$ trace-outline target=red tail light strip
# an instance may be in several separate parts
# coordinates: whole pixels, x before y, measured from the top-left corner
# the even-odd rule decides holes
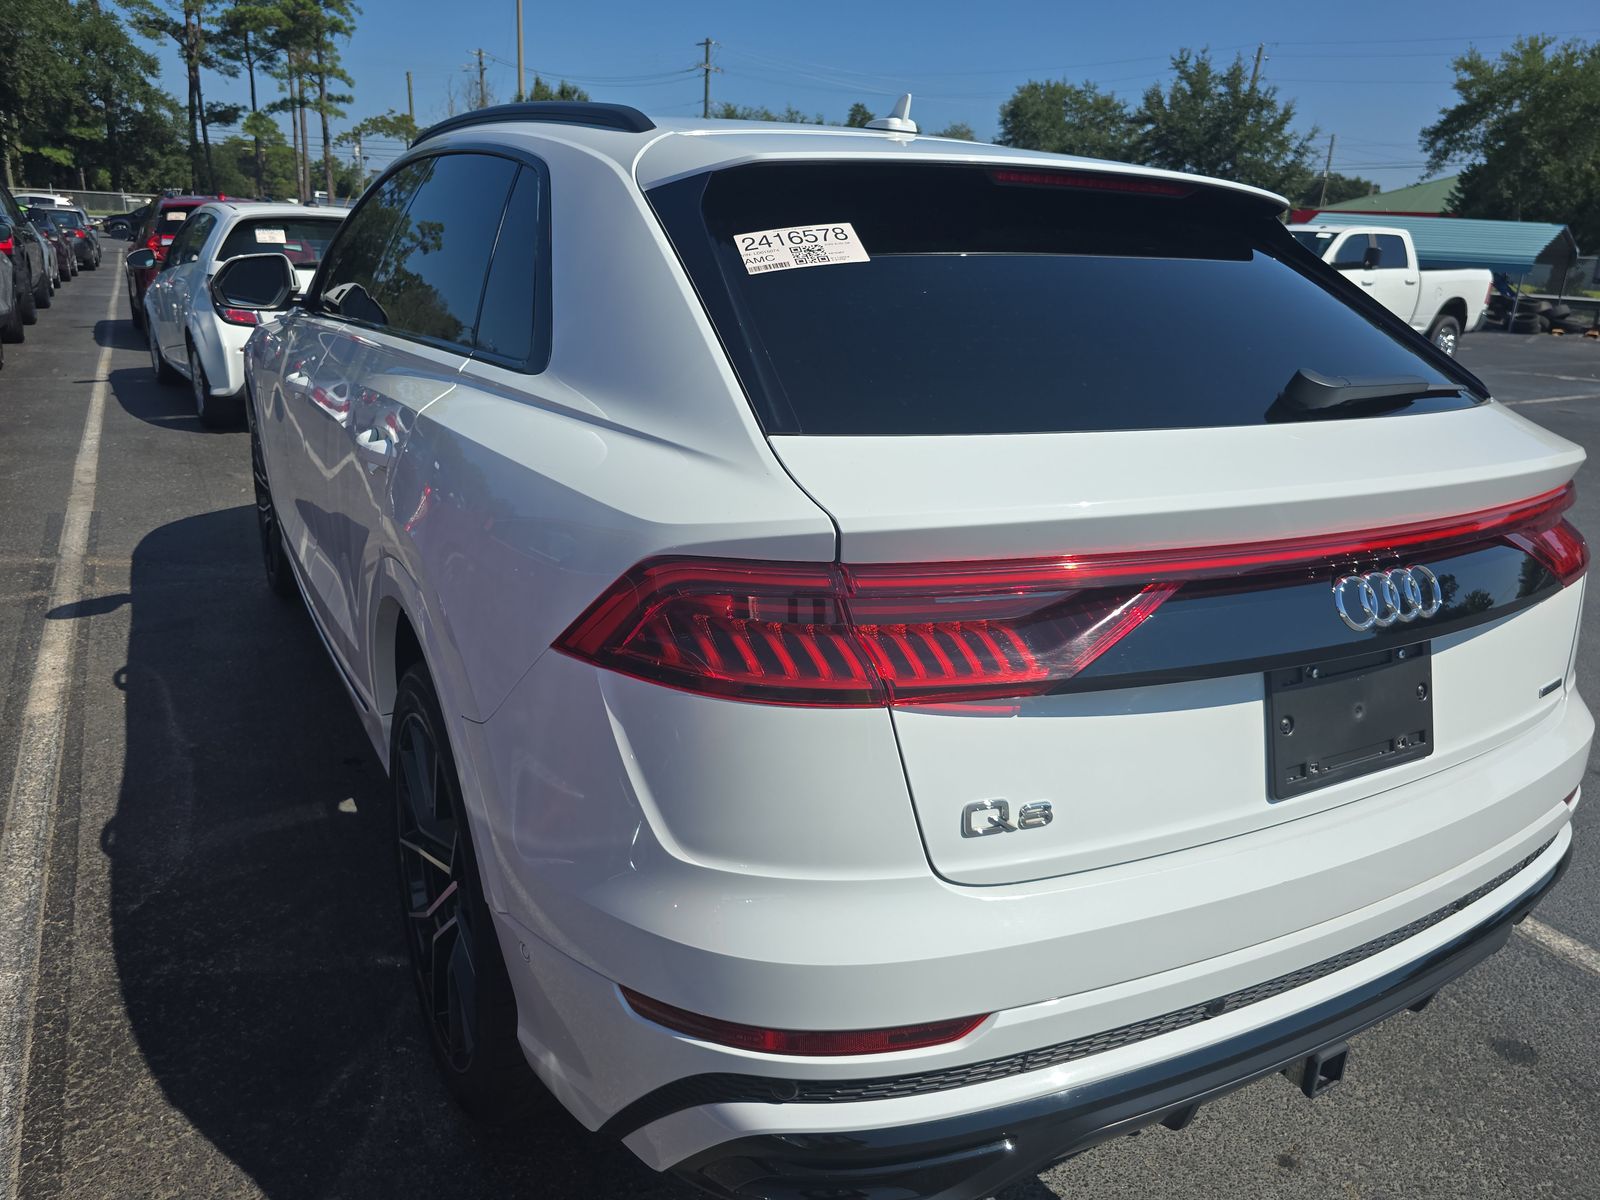
[[[822,1057],[890,1053],[949,1043],[967,1036],[987,1019],[987,1014],[905,1026],[851,1031],[804,1031],[765,1029],[704,1016],[657,1001],[627,988],[620,989],[627,1003],[638,1015],[674,1031],[711,1043],[771,1054]]]
[[[1517,545],[1567,585],[1585,573],[1589,554],[1582,536],[1561,516],[1574,500],[1571,485],[1528,500],[1462,516],[1415,522],[1379,531],[1347,532],[1225,547],[1127,551],[1041,559],[929,564],[804,564],[682,558],[644,562],[617,581],[555,643],[556,648],[595,665],[686,690],[763,703],[833,706],[920,704],[1036,695],[1074,677],[1152,616],[1186,581],[1329,570],[1390,556],[1435,553],[1498,540]]]

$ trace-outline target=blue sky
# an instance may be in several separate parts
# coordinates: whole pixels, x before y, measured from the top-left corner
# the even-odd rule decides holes
[[[781,109],[790,104],[837,122],[856,99],[883,113],[902,90],[915,94],[913,114],[926,131],[964,120],[984,139],[995,136],[999,104],[1027,79],[1091,80],[1135,103],[1148,85],[1169,78],[1169,56],[1180,47],[1208,47],[1221,59],[1267,44],[1262,77],[1296,102],[1300,125],[1337,135],[1333,169],[1398,187],[1422,177],[1424,160],[1415,136],[1452,99],[1450,58],[1473,45],[1491,54],[1530,32],[1600,38],[1600,12],[1582,4],[1547,6],[1466,0],[1447,7],[1357,0],[1334,7],[1245,0],[1223,5],[1180,0],[1090,4],[994,1],[983,6],[950,2],[777,5],[759,3],[666,3],[626,0],[590,5],[556,5],[525,0],[525,58],[529,72],[579,82],[595,98],[629,103],[658,115],[698,115],[701,97],[698,40],[714,38],[712,98]],[[407,104],[405,71],[413,73],[417,119],[423,125],[446,114],[447,90],[475,87],[474,49],[485,49],[490,91],[507,100],[515,91],[515,1],[367,0],[343,57],[355,81],[349,122]],[[163,84],[181,99],[184,77],[174,49],[161,48]],[[207,77],[207,99],[246,99],[244,82]],[[380,163],[400,146],[369,146],[369,162]]]

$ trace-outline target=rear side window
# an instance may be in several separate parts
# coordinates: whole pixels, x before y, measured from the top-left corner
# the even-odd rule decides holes
[[[1382,269],[1403,269],[1407,267],[1407,256],[1403,239],[1396,235],[1388,235],[1378,234],[1374,238],[1378,255],[1378,267]]]
[[[1201,191],[1176,198],[1004,182],[985,167],[887,164],[764,164],[738,167],[657,187],[650,196],[698,289],[768,433],[827,435],[956,435],[1233,426],[1265,423],[1274,401],[1300,368],[1346,376],[1421,376],[1430,383],[1456,384],[1429,361],[1298,266],[1303,260],[1274,214]],[[869,259],[749,273],[736,241],[740,235],[849,223]],[[1419,400],[1404,412],[1471,406],[1471,397]]]
[[[526,166],[519,173],[501,227],[482,300],[476,338],[477,347],[483,354],[525,364],[533,357],[535,346],[536,296],[541,293],[542,271],[542,180],[539,172]]]
[[[229,231],[216,256],[220,261],[247,254],[284,253],[298,267],[312,267],[320,262],[341,223],[337,218],[310,218],[291,216],[242,219]]]

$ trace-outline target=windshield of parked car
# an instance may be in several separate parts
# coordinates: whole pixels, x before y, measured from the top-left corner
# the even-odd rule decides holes
[[[980,434],[1231,426],[1263,423],[1285,382],[1303,368],[1335,376],[1419,376],[1429,384],[1457,383],[1397,326],[1380,325],[1304,268],[1276,214],[1260,203],[1181,184],[960,165],[868,163],[753,164],[663,185],[650,193],[769,432],[826,435]],[[1447,396],[1416,402],[1407,413],[1470,406],[1471,397]]]
[[[279,216],[244,219],[238,222],[225,238],[217,257],[223,260],[246,254],[279,252],[287,255],[296,266],[313,267],[320,263],[327,246],[339,228],[340,220],[334,217]]]

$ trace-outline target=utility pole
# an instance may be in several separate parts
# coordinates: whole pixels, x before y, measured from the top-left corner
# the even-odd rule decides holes
[[[526,99],[526,94],[524,88],[524,46],[523,23],[523,0],[516,0],[517,80],[516,100],[520,102]]]
[[[481,48],[476,50],[479,90],[479,99],[478,108],[487,108],[484,59],[484,52]]]
[[[1319,208],[1326,203],[1326,197],[1336,136],[1335,134],[1330,134],[1328,151],[1325,163],[1325,168],[1323,173],[1321,191],[1319,201]]]
[[[720,67],[714,67],[711,62],[711,49],[718,44],[708,37],[698,44],[704,48],[704,60],[699,66],[703,74],[703,118],[710,118],[710,77],[712,72],[720,71]]]
[[[361,134],[357,131],[355,139],[355,155],[358,184],[356,194],[359,195],[364,189],[366,178]]]
[[[408,114],[415,125],[412,72],[408,70],[406,73],[406,78],[408,102]]]
[[[1250,82],[1250,88],[1253,93],[1255,91],[1264,55],[1264,43],[1258,43],[1258,47],[1255,54],[1253,67]]]

